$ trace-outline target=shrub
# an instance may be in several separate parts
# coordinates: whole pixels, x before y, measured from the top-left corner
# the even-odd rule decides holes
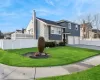
[[[45,47],[55,47],[56,45],[56,43],[54,42],[45,42]]]
[[[59,46],[65,46],[66,43],[64,42],[59,42]]]

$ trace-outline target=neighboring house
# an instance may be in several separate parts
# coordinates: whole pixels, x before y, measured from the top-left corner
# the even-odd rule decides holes
[[[13,35],[12,37],[13,33],[15,35],[15,34],[19,36],[22,36],[20,35],[25,33],[25,29],[21,29],[23,30],[17,30],[13,32],[4,33],[4,39],[12,39]],[[17,37],[17,36],[14,37],[18,38]]]
[[[34,39],[38,39],[41,35],[42,36],[44,37],[46,41],[62,41],[62,26],[60,26],[57,22],[53,21],[40,18],[36,17],[36,13],[35,10],[32,18],[32,19],[28,25],[28,27],[26,29],[26,33],[31,34],[34,36]]]
[[[13,32],[7,32],[9,33],[4,33],[4,39],[11,39],[11,34],[15,33]]]
[[[70,21],[64,20],[60,20],[62,21],[58,21],[58,24],[62,26],[63,28],[63,36],[62,34],[63,41],[68,42],[70,44],[72,44],[72,42],[76,44],[78,44],[80,37],[80,25],[76,23]]]
[[[94,29],[92,29],[92,38],[100,38],[100,30]]]
[[[80,37],[83,39],[88,39],[92,38],[92,27],[91,23],[87,23],[83,22],[85,23],[81,24],[80,31]]]

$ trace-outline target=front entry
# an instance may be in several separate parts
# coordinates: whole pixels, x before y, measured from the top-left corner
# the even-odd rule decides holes
[[[64,41],[67,45],[68,41],[68,35],[67,34],[63,34],[63,43]]]

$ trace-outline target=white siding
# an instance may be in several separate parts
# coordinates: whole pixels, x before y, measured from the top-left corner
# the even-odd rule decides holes
[[[26,33],[31,34],[35,35],[34,34],[34,26],[32,22],[32,19],[29,23],[27,28],[26,29]],[[30,32],[29,33],[29,31],[30,31]]]
[[[46,36],[44,34],[44,28],[45,22],[44,24],[41,20],[39,25],[40,29],[40,36],[44,36],[42,37]]]
[[[49,28],[48,30],[49,27],[48,26],[44,26],[44,36],[46,41],[50,40],[49,39]]]

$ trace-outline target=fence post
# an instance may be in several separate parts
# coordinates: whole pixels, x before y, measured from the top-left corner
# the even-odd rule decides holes
[[[13,48],[13,41],[12,39],[12,45],[11,43],[12,46],[12,50]]]
[[[3,39],[1,43],[1,48],[4,49],[4,44]]]

